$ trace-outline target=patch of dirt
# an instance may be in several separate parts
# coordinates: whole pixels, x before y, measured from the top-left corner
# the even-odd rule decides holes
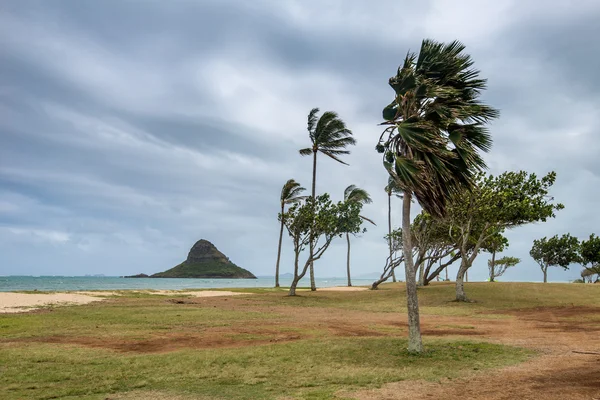
[[[380,389],[366,390],[344,395],[353,398],[367,400],[409,400],[439,399],[456,400],[460,399],[511,400],[517,399],[526,400],[591,400],[600,398],[600,357],[567,356],[549,356],[541,357],[517,366],[494,371],[486,371],[473,376],[456,380],[445,380],[441,382],[407,381],[387,384]]]
[[[142,340],[104,337],[86,337],[54,336],[39,338],[29,338],[22,341],[73,345],[78,345],[88,347],[110,349],[121,352],[148,353],[162,353],[186,349],[230,348],[287,342],[302,339],[301,335],[294,333],[279,333],[260,331],[239,331],[234,334],[230,331],[214,331],[203,333],[178,333],[166,334]]]
[[[440,330],[431,329],[432,320],[438,320],[438,325],[453,319],[455,325],[470,325],[475,327],[475,333],[490,342],[531,348],[541,351],[542,355],[522,364],[497,370],[483,371],[458,380],[443,380],[439,382],[409,381],[386,384],[381,389],[365,390],[352,393],[343,393],[346,397],[370,400],[434,399],[463,400],[511,400],[515,399],[532,400],[600,400],[600,356],[595,354],[577,354],[572,351],[600,352],[600,330],[597,325],[585,321],[585,316],[600,315],[600,308],[588,307],[542,307],[538,308],[495,312],[514,316],[512,318],[499,320],[462,317],[453,318],[428,316],[422,318],[423,334],[440,335]],[[456,329],[451,331],[461,335],[469,335],[468,330]],[[583,318],[574,321],[574,316]]]

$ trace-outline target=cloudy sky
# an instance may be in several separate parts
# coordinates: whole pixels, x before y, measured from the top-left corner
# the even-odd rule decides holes
[[[484,100],[501,110],[503,116],[491,126],[495,144],[487,159],[492,173],[521,169],[542,174],[554,169],[559,174],[552,194],[567,207],[553,221],[516,229],[510,233],[511,247],[504,253],[524,259],[505,279],[541,280],[541,272],[528,253],[534,238],[568,232],[583,239],[593,232],[600,233],[600,214],[596,211],[600,194],[600,43],[600,3],[594,0],[573,2],[515,1],[303,1],[180,0],[176,1],[14,0],[0,4],[0,275],[116,275],[160,272],[182,261],[195,240],[207,238],[239,265],[259,275],[272,275],[276,256],[278,197],[282,184],[291,177],[310,188],[311,159],[299,157],[297,150],[308,145],[306,117],[312,107],[337,111],[354,133],[358,143],[347,158],[349,168],[322,157],[318,171],[317,189],[339,200],[346,185],[355,184],[368,190],[375,201],[363,211],[379,225],[353,241],[353,269],[357,275],[380,270],[384,261],[387,202],[383,189],[387,178],[374,147],[378,138],[381,109],[393,99],[387,82],[409,49],[418,50],[421,39],[461,40],[490,84]],[[344,276],[346,241],[339,240],[316,266],[318,276]],[[482,254],[471,273],[471,279],[485,279],[487,254]],[[554,269],[549,274],[552,281],[578,278],[579,268],[565,272]],[[291,272],[291,249],[285,241],[282,272]],[[395,223],[400,223],[400,201],[394,204]]]

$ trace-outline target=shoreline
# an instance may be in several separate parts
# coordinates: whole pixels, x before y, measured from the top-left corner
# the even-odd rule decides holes
[[[102,301],[112,297],[118,297],[124,294],[119,292],[141,293],[159,296],[167,296],[172,295],[179,296],[183,295],[197,298],[227,296],[255,295],[254,293],[237,291],[235,292],[227,290],[192,290],[188,289],[176,290],[124,289],[126,290],[112,291],[100,290],[96,291],[92,290],[85,290],[65,291],[49,293],[48,292],[38,293],[24,293],[16,291],[12,292],[0,292],[0,314],[17,313],[23,313],[38,310],[47,307],[81,305]],[[351,292],[368,290],[367,287],[354,286],[352,287],[338,287],[322,288],[318,291],[334,291],[338,292],[343,291]],[[307,291],[310,289],[299,289]],[[288,290],[283,287],[282,290]]]

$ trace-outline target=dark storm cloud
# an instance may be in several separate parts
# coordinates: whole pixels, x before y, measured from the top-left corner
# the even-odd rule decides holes
[[[512,231],[510,254],[524,258],[523,267],[510,272],[513,279],[537,279],[539,274],[526,255],[533,238],[566,231],[586,237],[600,222],[590,211],[599,193],[599,171],[597,46],[599,7],[593,2],[582,2],[578,9],[542,3],[422,2],[413,6],[392,2],[333,1],[319,6],[305,2],[179,1],[147,1],[25,1],[5,3],[0,11],[0,230],[1,273],[96,273],[119,274],[158,271],[179,262],[195,239],[208,238],[235,261],[259,274],[271,274],[276,242],[278,195],[282,183],[290,177],[310,186],[310,160],[299,157],[296,150],[307,145],[306,114],[314,106],[338,111],[355,133],[358,143],[348,158],[350,168],[320,158],[317,188],[339,199],[346,185],[353,183],[366,188],[376,201],[364,211],[379,223],[353,246],[353,263],[357,274],[379,270],[385,256],[386,197],[382,189],[387,180],[374,151],[381,109],[392,97],[387,82],[409,49],[418,50],[421,38],[462,39],[490,84],[485,99],[502,110],[502,118],[492,126],[496,146],[487,158],[494,174],[509,169],[526,169],[541,174],[554,169],[560,176],[552,194],[567,206],[554,221]],[[343,242],[336,243],[322,263],[321,275],[343,275]],[[473,276],[485,277],[485,258],[483,254]],[[574,273],[556,275],[557,280],[578,275]]]

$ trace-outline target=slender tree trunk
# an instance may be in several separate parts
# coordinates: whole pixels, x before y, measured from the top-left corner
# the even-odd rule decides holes
[[[449,281],[448,268],[447,266],[445,269],[445,281]]]
[[[403,199],[402,226],[403,235],[402,236],[405,270],[405,275],[407,299],[408,323],[409,330],[408,351],[418,353],[423,351],[420,327],[419,309],[418,300],[416,278],[416,272],[414,269],[414,263],[412,255],[412,247],[410,229],[410,217],[411,195],[405,191]]]
[[[492,258],[490,268],[490,282],[494,282],[495,280],[495,259],[496,251],[492,251]]]
[[[465,280],[465,282],[469,282],[468,275],[468,270],[469,269],[465,270],[464,274]]]
[[[298,273],[299,265],[298,267],[300,253],[298,249],[298,247],[295,242],[295,249],[294,270],[294,277],[292,282],[290,286],[289,294],[287,295],[291,296],[295,296],[296,294],[296,288],[298,283],[301,278]]]
[[[424,262],[421,262],[418,272],[419,273],[418,286],[424,286],[425,284],[425,279],[424,272],[425,266]]]
[[[547,283],[547,273],[548,265],[546,265],[543,269],[542,267],[543,275],[543,282],[546,283]]]
[[[352,286],[351,280],[350,265],[350,240],[349,235],[347,232],[346,235],[348,248],[347,246],[347,271],[348,285],[349,287]]]
[[[275,288],[279,288],[280,287],[279,280],[279,271],[281,252],[282,243],[282,239],[284,227],[283,212],[284,214],[284,205],[282,202],[281,212],[282,216],[281,223],[279,239],[278,250],[276,266],[275,279]]]
[[[313,147],[313,165],[312,188],[312,196],[313,202],[316,198],[316,179],[317,157],[317,150]],[[311,260],[310,266],[310,275],[311,291],[316,291],[316,286],[314,274],[314,264]],[[311,229],[310,248],[309,250],[311,259],[314,255],[314,242],[312,234],[312,230]]]
[[[393,243],[391,235],[392,231],[391,210],[391,190],[388,194],[388,238],[389,252],[390,260],[392,260],[393,250],[392,243]],[[398,281],[396,279],[395,272],[396,271],[392,270],[392,278],[393,282],[394,282]]]
[[[464,288],[464,278],[468,269],[467,265],[464,260],[461,261],[461,265],[457,274],[455,286],[456,292],[456,301],[461,302],[467,302],[469,301],[466,295]]]

